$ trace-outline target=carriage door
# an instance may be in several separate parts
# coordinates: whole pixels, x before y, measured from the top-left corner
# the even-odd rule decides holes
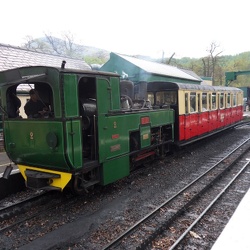
[[[185,115],[184,126],[185,140],[188,140],[190,137],[190,131],[191,127],[190,122],[190,103],[189,99],[190,96],[188,92],[185,92]]]
[[[198,113],[198,118],[197,116],[198,120],[197,133],[197,135],[199,135],[203,133],[203,122],[202,118],[203,120],[202,113],[202,102],[201,93],[197,93],[197,97]]]

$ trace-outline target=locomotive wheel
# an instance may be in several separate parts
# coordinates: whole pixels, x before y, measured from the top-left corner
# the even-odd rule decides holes
[[[87,192],[86,188],[82,185],[83,180],[82,179],[80,176],[74,176],[72,186],[72,190],[74,194],[78,195],[82,195],[87,193]]]

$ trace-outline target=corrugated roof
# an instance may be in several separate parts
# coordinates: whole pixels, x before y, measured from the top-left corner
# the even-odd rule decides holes
[[[191,75],[186,73],[180,69],[176,67],[164,64],[153,62],[148,61],[140,59],[134,57],[124,56],[126,55],[115,54],[118,56],[131,63],[145,71],[149,73],[154,74],[168,76],[195,81],[200,81],[198,82],[202,81],[196,78]]]
[[[82,60],[78,59],[73,59],[68,57],[62,56],[58,56],[49,54],[45,54],[40,52],[36,52],[28,50],[22,48],[9,45],[1,44],[0,42],[0,71],[26,66],[44,66],[61,67],[62,60],[66,60],[66,68],[78,69],[85,70],[91,70],[91,67],[87,63]]]

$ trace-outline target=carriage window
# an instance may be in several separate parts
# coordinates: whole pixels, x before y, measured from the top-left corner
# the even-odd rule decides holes
[[[189,112],[188,106],[190,105],[188,105],[189,103],[188,99],[189,101],[188,97],[188,93],[185,93],[185,114],[188,114]]]
[[[190,112],[196,112],[196,93],[195,92],[191,92],[190,95]]]
[[[206,111],[208,109],[207,104],[207,93],[202,93],[202,111]]]
[[[216,93],[212,93],[211,101],[212,105],[211,103],[212,109],[213,110],[217,109],[216,108]]]
[[[223,109],[224,107],[224,93],[220,93],[219,97],[220,103],[220,109]]]
[[[230,93],[227,93],[226,96],[227,104],[227,108],[230,108],[231,106],[231,97]]]

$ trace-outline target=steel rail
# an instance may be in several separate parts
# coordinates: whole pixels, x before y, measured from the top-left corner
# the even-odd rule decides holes
[[[246,168],[249,164],[250,163],[250,159],[247,159],[247,162],[240,170],[231,180],[222,190],[213,200],[203,211],[196,219],[185,231],[175,242],[169,249],[170,250],[172,250],[179,245],[179,244],[184,238],[191,230],[203,217],[209,210],[218,200],[224,193],[234,182],[238,177]]]
[[[158,212],[162,209],[161,208],[165,206],[190,187],[197,182],[208,173],[214,169],[215,168],[222,162],[236,151],[250,140],[250,138],[248,138],[239,145],[225,156],[220,160],[213,165],[206,171],[191,182],[174,195],[165,201],[156,208],[151,212],[145,216],[140,220],[134,224],[134,225],[129,228],[123,233],[103,248],[102,250],[106,250],[111,248],[112,247],[116,246],[119,242],[120,241],[141,225],[144,222],[154,216]]]
[[[44,213],[48,213],[48,212],[61,204],[64,204],[65,202],[64,200],[62,203],[61,199],[60,201],[56,201],[55,204],[50,205],[52,206],[46,207],[41,209],[36,212],[35,211],[32,215],[28,215],[27,217],[17,220],[11,224],[6,226],[2,228],[0,228],[0,233],[5,231],[18,225],[24,222],[32,219],[38,216],[39,216]],[[47,195],[47,194],[51,192],[52,191],[45,191],[41,196]],[[35,198],[37,198],[36,196]]]
[[[6,210],[13,209],[16,207],[22,205],[20,204],[25,204],[25,203],[34,201],[39,198],[40,198],[45,195],[45,194],[49,192],[47,191],[43,191],[38,194],[36,194],[31,197],[26,198],[22,200],[12,204],[8,206],[6,206],[0,207],[0,213],[2,213]],[[1,218],[5,216],[2,216],[2,214],[0,214],[0,221],[1,223]]]

